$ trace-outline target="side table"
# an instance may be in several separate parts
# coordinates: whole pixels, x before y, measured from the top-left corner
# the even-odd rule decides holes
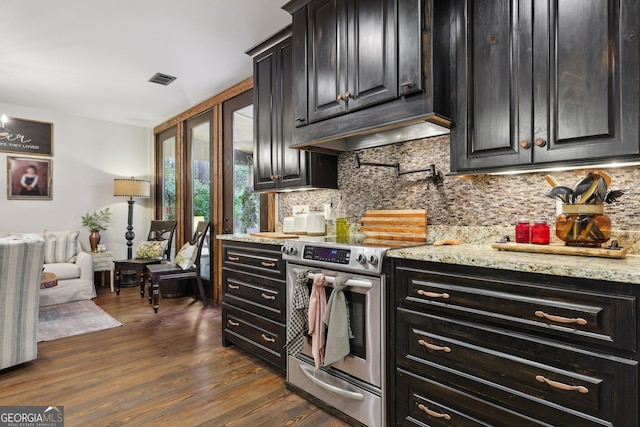
[[[114,293],[114,264],[113,266],[114,257],[113,253],[109,251],[102,252],[89,252],[92,257],[93,271],[96,272],[102,272],[102,283],[104,283],[104,273],[108,271],[110,272],[110,291]]]

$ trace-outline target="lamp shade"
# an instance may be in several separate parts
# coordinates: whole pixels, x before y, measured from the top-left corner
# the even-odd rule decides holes
[[[114,196],[119,196],[141,198],[150,198],[150,182],[145,180],[130,178],[120,178],[118,179],[114,179]]]

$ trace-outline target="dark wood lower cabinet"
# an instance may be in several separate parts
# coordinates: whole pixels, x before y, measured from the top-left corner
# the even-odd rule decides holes
[[[395,325],[395,420],[396,425],[462,426],[473,425],[518,426],[638,426],[638,342],[639,326],[637,308],[640,287],[627,284],[406,260],[394,260],[393,280],[396,300]]]
[[[224,347],[233,344],[262,359],[283,372],[286,368],[286,352],[284,346],[286,342],[286,305],[285,264],[280,254],[280,246],[251,243],[225,241],[222,246],[223,250],[223,270],[222,337]]]

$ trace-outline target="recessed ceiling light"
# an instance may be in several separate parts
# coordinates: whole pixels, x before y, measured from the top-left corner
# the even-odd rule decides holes
[[[161,73],[156,73],[154,76],[149,79],[149,82],[155,83],[167,86],[168,85],[175,80],[176,80],[176,77]]]

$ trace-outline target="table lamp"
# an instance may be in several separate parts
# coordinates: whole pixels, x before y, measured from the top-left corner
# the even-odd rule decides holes
[[[132,247],[135,236],[132,226],[134,198],[150,198],[150,181],[132,178],[120,178],[114,179],[114,196],[128,197],[128,221],[127,232],[124,234],[127,241],[127,258],[132,260]]]

